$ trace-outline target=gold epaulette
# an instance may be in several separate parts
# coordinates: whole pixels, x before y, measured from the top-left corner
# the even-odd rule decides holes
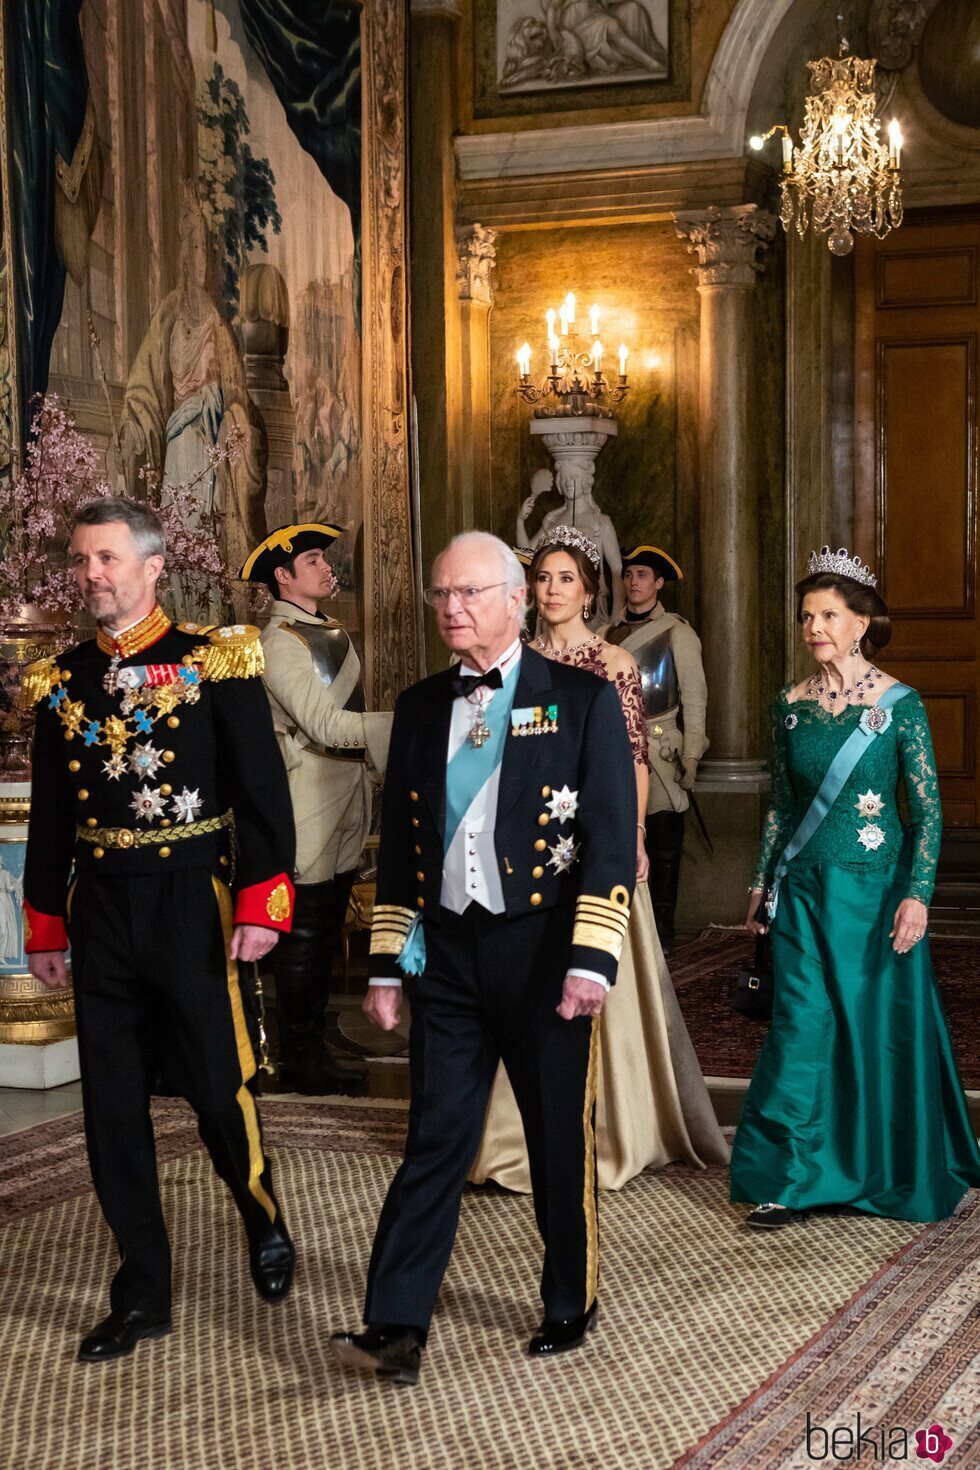
[[[191,656],[194,663],[200,666],[202,679],[216,681],[234,678],[248,678],[261,675],[264,669],[264,655],[260,641],[260,630],[252,625],[231,625],[214,629],[210,632],[208,644],[194,648]]]
[[[47,658],[27,665],[22,673],[20,691],[20,705],[25,710],[30,709],[50,694],[53,688],[63,681],[64,675],[53,658]]]

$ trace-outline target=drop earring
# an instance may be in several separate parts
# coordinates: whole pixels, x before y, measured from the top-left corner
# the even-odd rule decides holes
[[[860,652],[860,644],[859,640],[855,640],[850,651],[852,656],[857,656]]]
[[[583,618],[586,622],[591,618],[591,600],[585,604],[583,611]]]

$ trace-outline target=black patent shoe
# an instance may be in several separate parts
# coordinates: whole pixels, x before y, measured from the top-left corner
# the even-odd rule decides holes
[[[538,1332],[530,1340],[527,1351],[530,1356],[553,1355],[579,1348],[585,1341],[587,1334],[596,1327],[598,1302],[594,1302],[585,1314],[571,1319],[545,1319]]]
[[[804,1224],[808,1221],[810,1212],[805,1210],[798,1210],[771,1203],[764,1203],[759,1205],[746,1217],[745,1224],[753,1229],[770,1230],[777,1230],[799,1223]]]
[[[400,1385],[416,1385],[419,1379],[422,1348],[421,1336],[417,1329],[401,1326],[369,1327],[362,1333],[334,1333],[330,1339],[330,1348],[337,1362],[346,1368],[373,1372]]]
[[[283,1300],[291,1288],[295,1266],[295,1249],[285,1226],[280,1219],[260,1233],[249,1237],[249,1262],[251,1275],[257,1291],[264,1300],[273,1303]]]
[[[140,1340],[162,1338],[172,1331],[172,1323],[169,1313],[132,1310],[126,1312],[112,1311],[93,1331],[83,1338],[77,1353],[77,1360],[81,1362],[108,1362],[130,1355]]]

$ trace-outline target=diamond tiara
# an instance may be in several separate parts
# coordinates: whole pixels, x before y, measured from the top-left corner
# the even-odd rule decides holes
[[[846,547],[832,553],[829,546],[823,546],[818,554],[816,551],[811,552],[808,563],[808,574],[827,572],[846,577],[873,588],[877,588],[877,579],[866,564],[862,564],[859,556],[849,557]]]
[[[554,546],[574,547],[583,552],[599,571],[601,565],[601,554],[595,541],[579,530],[566,524],[561,524],[548,529],[537,549],[537,553]]]

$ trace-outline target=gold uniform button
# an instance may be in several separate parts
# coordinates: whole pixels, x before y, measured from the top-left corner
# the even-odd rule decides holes
[[[423,897],[419,897],[417,900],[417,907],[421,909],[425,907],[425,901]]]
[[[424,872],[418,871],[416,875],[417,881],[422,882],[425,877]]]
[[[73,773],[77,773],[80,769],[80,762],[76,759],[72,759],[69,763],[68,769]]]
[[[167,726],[171,729],[177,729],[180,724],[180,720],[178,716],[171,715],[167,720]]]
[[[170,796],[172,793],[172,785],[165,783],[159,787],[160,793],[164,796]]]
[[[72,674],[70,670],[66,670],[61,672],[61,678],[63,682],[67,682],[71,680]]]
[[[535,892],[530,895],[530,903],[534,906],[538,906],[542,901],[542,897],[540,893]]]
[[[545,850],[548,844],[544,838],[538,838],[533,845],[534,850],[540,852]]]
[[[413,790],[409,792],[409,796],[411,801],[416,802],[420,799],[417,791]]]
[[[90,817],[86,819],[86,825],[90,828],[95,828],[98,824],[96,817]]]
[[[532,870],[532,877],[535,879],[540,879],[544,873],[544,868],[537,864]]]
[[[542,813],[538,816],[537,821],[538,825],[543,826],[548,824],[550,820],[550,817],[548,813]]]
[[[229,862],[227,856],[221,855],[219,858],[219,862],[222,867],[227,867]]]
[[[164,750],[162,759],[166,763],[170,763],[174,761],[175,757],[175,753],[171,750]]]
[[[84,801],[88,799],[89,795],[88,789],[84,788],[80,788],[77,794],[80,801]]]
[[[416,844],[414,848],[415,854],[421,856],[422,852],[421,846]]]
[[[95,859],[101,859],[105,856],[105,852],[103,848],[98,846],[93,849],[93,855]]]
[[[172,827],[172,821],[169,819],[163,818],[160,823],[161,827],[165,829]]]
[[[412,817],[412,824],[414,828],[418,828],[420,825],[420,820],[416,817]]]
[[[546,785],[541,788],[541,795],[543,798],[547,798],[551,796],[552,790],[549,785]]]
[[[171,854],[171,848],[168,846],[164,846],[159,849],[159,854],[162,859],[168,858]]]

